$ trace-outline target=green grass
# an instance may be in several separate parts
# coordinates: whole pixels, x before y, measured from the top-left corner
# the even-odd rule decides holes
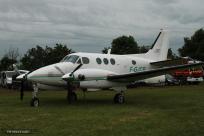
[[[204,136],[204,85],[200,85],[198,86],[190,86],[158,87],[149,87],[130,89],[126,92],[126,103],[122,105],[114,104],[112,100],[115,92],[106,91],[102,92],[94,92],[86,94],[86,100],[83,100],[83,93],[78,92],[79,101],[75,104],[69,105],[66,100],[66,91],[43,91],[39,93],[40,103],[40,107],[36,108],[29,107],[29,104],[31,96],[31,92],[25,92],[25,99],[21,102],[19,99],[19,92],[0,89],[0,136],[7,135],[4,130],[11,129],[32,129],[33,134],[29,134],[30,136],[34,135],[51,136],[62,135],[71,136],[133,136]]]

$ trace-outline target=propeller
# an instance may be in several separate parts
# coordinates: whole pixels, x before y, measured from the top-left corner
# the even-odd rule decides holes
[[[74,72],[78,70],[78,69],[82,67],[83,64],[78,65],[71,73],[70,76],[73,76]]]
[[[64,71],[57,66],[53,66],[62,74],[62,79],[66,81],[69,81],[70,82],[69,78],[73,76],[74,72],[81,68],[83,65],[84,64],[80,64],[71,72],[70,73],[70,74],[66,76],[66,74],[67,73],[63,72]]]
[[[13,64],[13,68],[16,73],[17,76],[21,76],[16,80],[19,80],[19,78],[21,82],[20,83],[21,88],[20,89],[20,99],[22,102],[24,95],[24,84],[27,74],[26,76],[27,73],[23,75],[22,76],[19,70],[16,65],[17,64]],[[15,79],[16,79],[16,78],[15,77]]]
[[[25,80],[23,79],[22,78],[21,83],[20,95],[20,99],[22,102],[24,95],[24,84]]]
[[[67,82],[67,92],[68,90],[67,94],[68,102],[71,103],[72,103],[72,97],[73,89],[72,80],[70,80],[70,77],[73,77],[74,72],[76,71],[84,65],[82,64],[80,64],[68,75],[65,74],[62,69],[61,69],[57,66],[54,67],[63,75],[62,78],[64,80]]]
[[[20,80],[20,99],[22,102],[24,95],[24,85],[26,80],[27,82],[27,75],[32,72],[27,72],[29,73],[23,74],[17,77],[17,80]]]
[[[21,82],[20,96],[20,100],[22,101],[24,96],[24,86],[25,82],[27,79],[27,74],[25,74],[22,79]]]
[[[65,74],[59,67],[55,65],[54,67],[63,75],[65,75]]]

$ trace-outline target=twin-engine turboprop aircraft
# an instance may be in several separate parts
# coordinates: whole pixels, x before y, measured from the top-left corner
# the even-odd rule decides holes
[[[168,74],[175,70],[180,69],[198,66],[200,66],[204,63],[200,63],[181,65],[175,65],[172,60],[167,60],[167,55],[169,43],[168,35],[168,31],[164,30],[161,30],[152,47],[147,53],[141,54],[119,55],[110,54],[86,53],[76,53],[70,54],[66,56],[58,63],[43,67],[31,73],[17,77],[18,79],[31,80],[34,84],[34,90],[33,97],[31,103],[32,106],[39,106],[39,100],[37,96],[38,89],[37,84],[42,84],[50,86],[67,87],[68,93],[68,101],[71,103],[76,101],[77,97],[74,88],[78,87],[84,90],[89,89],[101,89],[106,88],[118,91],[114,98],[114,103],[124,103],[124,91],[127,91],[126,86],[132,82],[166,74]],[[23,96],[23,85],[21,91],[21,96]]]

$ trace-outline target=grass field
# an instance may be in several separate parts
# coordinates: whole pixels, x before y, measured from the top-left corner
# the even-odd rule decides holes
[[[75,104],[69,105],[65,99],[66,95],[66,91],[43,91],[39,93],[40,103],[40,107],[36,108],[29,107],[29,103],[31,96],[31,92],[26,92],[25,99],[21,102],[19,99],[19,92],[0,89],[0,136],[9,135],[4,132],[9,129],[31,129],[32,134],[28,135],[57,136],[62,136],[113,136],[204,136],[204,84],[197,86],[190,86],[158,87],[149,87],[130,89],[126,93],[126,103],[122,105],[114,104],[112,99],[115,93],[107,91],[103,92],[97,92],[87,93],[86,100],[83,100],[83,93],[78,92],[79,101]]]

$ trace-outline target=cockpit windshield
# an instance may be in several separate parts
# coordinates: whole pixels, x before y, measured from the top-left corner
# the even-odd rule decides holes
[[[65,57],[59,62],[70,62],[74,63],[78,60],[79,56],[75,55],[70,55],[69,57],[69,55]]]

